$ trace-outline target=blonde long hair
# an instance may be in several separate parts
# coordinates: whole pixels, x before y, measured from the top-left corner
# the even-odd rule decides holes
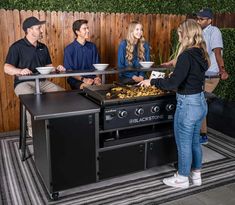
[[[126,49],[126,58],[129,64],[132,64],[134,48],[135,48],[135,40],[134,38],[133,33],[137,25],[139,24],[143,27],[141,23],[137,21],[132,21],[129,25],[126,40],[127,44]],[[142,34],[142,37],[138,40],[137,45],[137,51],[139,60],[141,61],[145,60],[145,55],[144,57],[145,50],[144,46],[145,40]]]
[[[179,43],[180,41],[178,52],[176,56],[175,62],[177,62],[177,59],[180,54],[188,48],[197,47],[202,49],[206,60],[208,61],[208,65],[210,65],[210,61],[208,53],[206,48],[206,44],[203,38],[202,32],[202,28],[200,26],[195,20],[191,19],[187,19],[181,23],[177,30],[179,37]]]

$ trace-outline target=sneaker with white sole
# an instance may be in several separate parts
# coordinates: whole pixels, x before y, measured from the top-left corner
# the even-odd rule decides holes
[[[193,185],[197,186],[201,186],[202,185],[201,172],[191,171],[193,172],[191,172],[189,177],[191,182],[192,182]]]
[[[203,135],[201,135],[199,141],[201,142],[199,143],[205,145],[208,144],[208,136],[206,135],[201,136]]]
[[[179,188],[188,188],[189,186],[189,181],[188,177],[182,176],[177,173],[172,177],[171,177],[163,179],[163,183],[169,186]]]

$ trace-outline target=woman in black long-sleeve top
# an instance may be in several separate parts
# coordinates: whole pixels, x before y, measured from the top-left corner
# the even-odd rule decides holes
[[[210,61],[206,50],[206,46],[202,36],[202,30],[195,20],[189,19],[179,25],[178,32],[180,46],[176,60],[175,68],[172,75],[168,78],[164,79],[160,79],[145,80],[139,83],[140,85],[145,86],[154,85],[160,89],[169,90],[176,90],[177,94],[177,106],[174,118],[174,131],[178,154],[178,172],[172,177],[164,179],[162,182],[169,186],[181,188],[189,188],[189,177],[191,178],[194,185],[200,186],[202,183],[201,179],[202,153],[201,146],[199,142],[200,128],[203,119],[207,113],[207,106],[203,91],[205,71],[208,69]]]

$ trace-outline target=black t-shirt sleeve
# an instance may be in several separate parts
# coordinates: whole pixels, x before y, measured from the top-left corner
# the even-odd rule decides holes
[[[19,61],[19,52],[16,46],[14,45],[12,45],[9,49],[6,59],[5,63],[10,64],[16,67],[18,67]]]
[[[161,89],[168,90],[176,90],[183,81],[187,78],[189,70],[190,70],[190,60],[189,55],[185,52],[184,52],[178,57],[177,62],[175,68],[170,78],[162,79],[160,78],[151,80],[151,85],[155,85],[157,87]]]

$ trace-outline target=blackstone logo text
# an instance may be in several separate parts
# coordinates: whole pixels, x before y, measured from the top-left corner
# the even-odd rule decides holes
[[[143,122],[152,121],[156,120],[161,119],[164,117],[162,115],[158,116],[160,115],[156,116],[152,116],[140,118],[131,119],[129,120],[129,124],[135,124]]]

